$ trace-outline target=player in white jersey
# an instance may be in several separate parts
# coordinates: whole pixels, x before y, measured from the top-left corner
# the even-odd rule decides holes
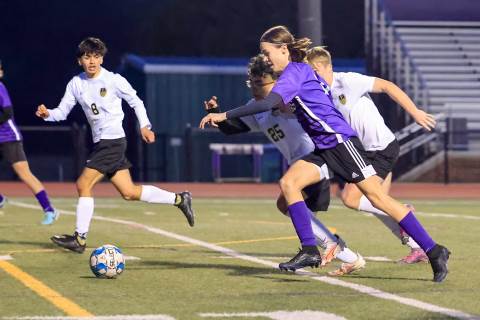
[[[308,156],[312,153],[315,147],[312,141],[291,113],[284,113],[278,109],[236,119],[232,119],[219,123],[220,131],[228,135],[254,131],[263,132],[281,153],[290,165],[299,160],[308,161],[315,165],[323,178],[320,182],[307,187],[303,191],[306,205],[312,212],[327,211],[330,201],[330,194],[329,171],[325,163],[320,164],[312,161]],[[333,275],[340,275],[347,274],[365,267],[365,261],[360,255],[356,254],[347,247],[344,241],[332,234],[315,216],[311,214],[311,224],[319,246],[323,248],[322,265],[330,262],[335,256],[343,262],[340,268],[328,274]],[[251,59],[248,68],[249,79],[246,84],[251,90],[254,99],[260,99],[268,95],[275,83],[277,77],[263,55],[259,54]],[[206,111],[210,113],[220,112],[216,96],[209,100],[204,102]],[[288,216],[288,208],[284,195],[280,194],[277,200],[277,208],[284,214]]]
[[[397,160],[399,152],[399,144],[391,130],[386,125],[383,118],[369,95],[370,92],[376,93],[385,92],[411,115],[418,124],[429,131],[436,125],[433,116],[418,109],[410,98],[397,86],[389,81],[352,72],[346,73],[333,72],[330,53],[322,47],[313,47],[307,54],[307,59],[318,74],[326,80],[331,89],[333,101],[336,107],[356,132],[365,149],[369,154],[369,158],[379,177],[383,179],[382,186],[388,193],[391,185],[392,170]],[[404,233],[396,221],[382,211],[375,208],[354,184],[346,184],[341,196],[345,205],[350,208],[372,213],[384,223],[392,232],[396,236],[411,248],[410,253],[399,261],[404,263],[428,262],[428,257],[414,240]]]
[[[83,68],[84,72],[76,76],[68,83],[65,94],[58,107],[54,109],[47,109],[43,104],[39,106],[36,115],[46,121],[64,121],[75,105],[80,104],[91,127],[94,147],[87,161],[86,166],[77,181],[77,188],[79,196],[76,215],[76,229],[74,235],[55,235],[50,239],[55,243],[60,246],[82,254],[86,246],[86,238],[94,211],[93,187],[106,176],[112,183],[125,200],[139,200],[150,203],[158,203],[175,205],[181,210],[187,219],[190,226],[194,226],[194,214],[191,207],[191,196],[190,192],[175,193],[169,192],[150,185],[137,185],[132,182],[129,170],[131,166],[125,155],[126,149],[126,140],[122,122],[124,116],[121,103],[123,98],[134,110],[140,125],[140,132],[143,139],[146,143],[153,143],[155,139],[144,105],[126,79],[101,67],[107,49],[104,43],[99,39],[90,37],[85,39],[79,44],[77,52],[78,64]]]

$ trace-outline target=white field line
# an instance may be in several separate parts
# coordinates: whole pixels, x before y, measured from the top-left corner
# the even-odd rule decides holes
[[[323,312],[319,311],[314,311],[307,310],[303,311],[285,311],[263,312],[255,312],[233,313],[200,313],[199,316],[206,318],[232,318],[236,317],[249,318],[255,318],[259,317],[272,319],[275,320],[295,320],[299,319],[306,320],[346,320],[346,318],[330,313]]]
[[[352,283],[342,280],[325,276],[320,276],[316,273],[298,269],[295,274],[308,277],[314,280],[333,285],[351,289],[374,297],[397,302],[405,305],[426,311],[438,313],[460,319],[473,319],[480,320],[480,316],[466,313],[462,311],[447,308],[424,302],[410,298],[403,297],[363,285]],[[232,257],[277,269],[278,263],[271,261],[240,253],[231,249],[167,231],[132,221],[98,216],[94,216],[93,219],[103,221],[116,223],[136,228],[171,238],[219,252]],[[20,207],[27,208],[36,209],[37,206],[25,203],[10,200],[10,204]],[[74,211],[59,210],[62,214],[71,215],[75,215]]]
[[[364,259],[368,261],[385,262],[391,262],[392,260],[386,257],[375,256],[371,256],[369,257],[364,257]]]
[[[480,216],[463,215],[446,213],[426,212],[419,211],[415,211],[414,214],[416,215],[430,217],[448,218],[455,219],[480,220]],[[329,208],[334,209],[347,209],[346,207],[342,206],[334,205],[330,205]],[[367,212],[362,211],[358,213],[360,213],[365,215],[366,216],[372,216],[374,215]]]
[[[61,316],[35,316],[13,317],[3,317],[0,319],[9,320],[88,320],[119,320],[117,319],[126,320],[174,320],[176,319],[168,315],[164,315],[158,314],[160,315],[121,315],[103,316],[83,317]]]
[[[11,260],[13,260],[13,257],[9,255],[0,255],[0,260],[6,261]]]

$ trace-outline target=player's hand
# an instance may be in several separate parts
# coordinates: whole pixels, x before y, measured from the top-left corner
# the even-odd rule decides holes
[[[436,121],[433,116],[433,115],[427,113],[421,110],[416,110],[412,115],[412,116],[417,124],[429,131],[431,131],[436,125]]]
[[[222,113],[211,113],[206,116],[202,119],[200,123],[199,128],[203,129],[205,128],[207,124],[212,126],[214,127],[218,127],[217,123],[221,122],[226,120],[226,113],[224,112]]]
[[[36,114],[36,116],[41,118],[44,119],[49,117],[49,112],[45,105],[41,104],[42,105],[39,105],[35,114]]]
[[[205,110],[208,110],[218,108],[218,104],[217,100],[218,100],[216,96],[212,96],[210,100],[208,101],[204,101]]]
[[[141,131],[141,135],[143,140],[147,143],[150,144],[155,142],[155,133],[152,131],[147,127],[142,127],[140,131]]]

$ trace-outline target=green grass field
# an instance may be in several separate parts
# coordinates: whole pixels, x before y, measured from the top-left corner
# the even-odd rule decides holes
[[[195,228],[190,228],[178,210],[172,207],[128,202],[118,199],[96,199],[96,215],[114,220],[93,220],[88,240],[88,251],[82,255],[57,249],[48,239],[54,234],[73,232],[75,220],[73,215],[63,214],[54,226],[40,226],[40,209],[20,207],[21,203],[35,205],[33,198],[14,198],[0,212],[0,256],[13,258],[3,262],[15,266],[94,316],[133,315],[152,315],[149,319],[344,319],[419,319],[480,318],[480,278],[475,268],[480,264],[478,249],[480,219],[480,201],[414,201],[419,217],[434,238],[451,249],[450,274],[444,284],[431,283],[431,270],[428,264],[402,266],[393,262],[408,252],[407,247],[401,245],[382,224],[372,217],[343,208],[338,201],[333,201],[330,211],[319,216],[325,224],[336,228],[351,248],[366,257],[383,257],[393,260],[388,262],[367,261],[367,267],[360,272],[339,278],[325,277],[327,271],[333,270],[339,263],[335,262],[323,269],[316,269],[304,275],[282,273],[270,266],[294,256],[299,245],[289,220],[277,212],[273,200],[228,200],[194,199],[197,220]],[[0,318],[41,317],[65,317],[73,314],[62,308],[62,299],[57,305],[33,290],[0,267]],[[128,257],[124,274],[116,280],[95,279],[88,266],[89,254],[93,248],[108,243],[118,245]],[[73,213],[76,199],[54,199],[58,208]]]

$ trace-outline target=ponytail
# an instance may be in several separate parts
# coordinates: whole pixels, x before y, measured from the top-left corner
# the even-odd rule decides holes
[[[306,53],[312,43],[310,39],[305,37],[303,38],[295,39],[287,27],[283,26],[276,26],[269,29],[264,33],[260,39],[260,42],[266,42],[274,44],[281,45],[286,44],[289,51],[291,60],[294,62],[304,62],[306,55]]]

